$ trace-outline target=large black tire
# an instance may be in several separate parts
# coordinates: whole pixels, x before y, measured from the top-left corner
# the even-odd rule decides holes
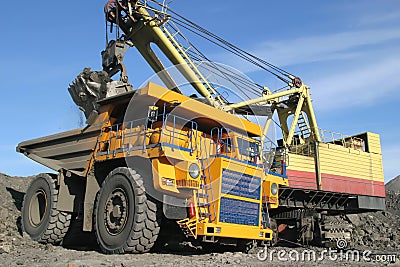
[[[42,243],[59,244],[63,239],[69,228],[71,218],[71,214],[57,210],[58,196],[58,190],[55,178],[48,174],[39,174],[30,184],[24,197],[22,212],[22,230],[26,233],[35,241]]]
[[[158,211],[157,202],[151,197],[146,194],[143,183],[143,179],[140,174],[129,168],[121,167],[115,169],[106,177],[96,198],[96,202],[94,214],[95,230],[97,241],[102,251],[107,254],[138,253],[148,252],[153,246],[157,239],[160,229],[160,217]]]

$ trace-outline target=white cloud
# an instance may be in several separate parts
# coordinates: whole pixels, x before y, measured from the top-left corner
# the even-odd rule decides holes
[[[326,111],[336,109],[339,102],[342,107],[352,107],[360,105],[364,105],[373,103],[379,98],[384,97],[391,92],[400,88],[400,79],[395,78],[399,75],[400,65],[400,60],[396,58],[387,58],[377,62],[372,62],[368,65],[352,70],[344,70],[328,77],[317,80],[311,83],[313,96],[316,101],[316,105],[319,111]]]
[[[278,41],[267,41],[263,42],[253,49],[249,49],[253,54],[270,62],[277,66],[283,67],[293,65],[342,59],[351,59],[363,56],[369,52],[364,49],[360,49],[383,44],[391,41],[400,39],[400,28],[382,28],[376,29],[353,31],[303,37]],[[257,66],[243,64],[243,62],[230,54],[215,55],[215,60],[225,63],[246,72],[258,70]]]
[[[253,52],[262,57],[267,58],[276,65],[281,66],[285,66],[337,59],[349,58],[361,52],[352,52],[351,50],[362,46],[379,44],[393,40],[400,39],[400,29],[394,28],[390,29],[382,29],[346,32],[323,35],[303,37],[291,40],[287,40],[276,42],[265,42]]]

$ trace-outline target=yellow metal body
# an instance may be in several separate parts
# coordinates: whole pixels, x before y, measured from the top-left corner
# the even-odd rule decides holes
[[[273,231],[267,227],[267,222],[263,219],[264,207],[278,208],[278,198],[270,190],[272,183],[279,185],[287,185],[287,180],[277,175],[266,173],[261,161],[261,137],[264,130],[258,125],[157,85],[150,83],[145,87],[136,91],[133,97],[133,106],[139,105],[142,111],[147,105],[149,113],[165,111],[148,126],[148,119],[135,118],[139,123],[128,121],[117,123],[110,121],[105,121],[94,156],[94,160],[100,162],[131,157],[148,158],[152,163],[154,188],[161,193],[187,199],[195,207],[196,215],[180,221],[181,227],[196,238],[200,236],[211,236],[263,240],[271,240]],[[196,165],[201,173],[196,177],[191,177],[188,171],[191,165]],[[103,107],[103,113],[114,114],[113,110],[117,105],[113,103]],[[171,104],[173,109],[166,111]]]
[[[300,144],[292,147],[288,155],[290,159],[290,163],[287,169],[288,174],[291,178],[289,184],[293,187],[309,189],[317,189],[326,191],[339,192],[351,194],[381,197],[385,197],[384,178],[382,163],[382,158],[379,135],[367,132],[356,136],[339,138],[319,142],[317,147],[307,144]],[[319,175],[315,175],[316,158],[318,159]]]
[[[209,215],[203,217],[199,215],[204,207],[196,206],[196,216],[180,222],[181,226],[191,228],[191,235],[195,237],[202,236],[210,236],[262,240],[270,240],[272,237],[272,230],[263,226],[262,209],[262,201],[267,197],[263,195],[267,190],[270,195],[270,190],[264,188],[268,181],[263,169],[240,162],[233,158],[215,156],[214,158],[208,160],[208,172],[210,176],[213,195],[210,200]],[[244,186],[242,182],[236,184],[230,183],[241,176],[250,179],[258,180],[254,183],[256,192],[250,190],[247,196],[240,196],[239,188]],[[200,196],[195,193],[196,201]],[[233,203],[237,205],[228,205],[225,203]]]

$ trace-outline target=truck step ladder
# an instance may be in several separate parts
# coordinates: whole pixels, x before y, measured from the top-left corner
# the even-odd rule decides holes
[[[201,166],[200,188],[198,190],[196,196],[199,215],[199,221],[203,221],[207,219],[209,223],[216,219],[216,209],[212,206],[214,202],[214,198],[213,194],[211,173],[210,168],[210,157],[209,152],[204,148],[206,147],[205,142],[207,142],[207,138],[201,137],[200,142],[200,155],[199,159]]]
[[[196,232],[197,222],[195,217],[192,219],[186,218],[177,222],[184,234],[188,237],[194,237],[196,240],[197,236],[197,230]]]
[[[208,168],[203,166],[205,166],[206,159],[200,159],[202,171],[203,174],[201,175],[200,182],[200,187],[198,190],[196,195],[197,199],[197,204],[199,216],[199,221],[203,221],[208,219],[208,222],[210,222],[214,219],[211,213],[211,208],[210,199],[212,202],[212,188],[210,182],[211,179],[207,179],[207,175],[204,175]]]
[[[301,135],[303,139],[304,139],[310,136],[311,134],[311,132],[310,127],[308,123],[304,117],[303,112],[300,112],[298,120],[298,124],[299,132]]]

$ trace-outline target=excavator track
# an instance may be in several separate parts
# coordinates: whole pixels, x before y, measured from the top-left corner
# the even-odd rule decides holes
[[[275,226],[279,241],[286,243],[302,245],[314,245],[326,247],[343,249],[349,245],[352,235],[353,227],[351,223],[347,221],[344,215],[327,215],[313,210],[295,209],[290,211],[286,211],[274,216]]]
[[[353,225],[347,221],[343,215],[336,215],[334,216],[325,216],[325,217],[321,225],[321,229],[322,243],[325,247],[329,247],[343,249],[349,246],[352,235],[353,229]]]

